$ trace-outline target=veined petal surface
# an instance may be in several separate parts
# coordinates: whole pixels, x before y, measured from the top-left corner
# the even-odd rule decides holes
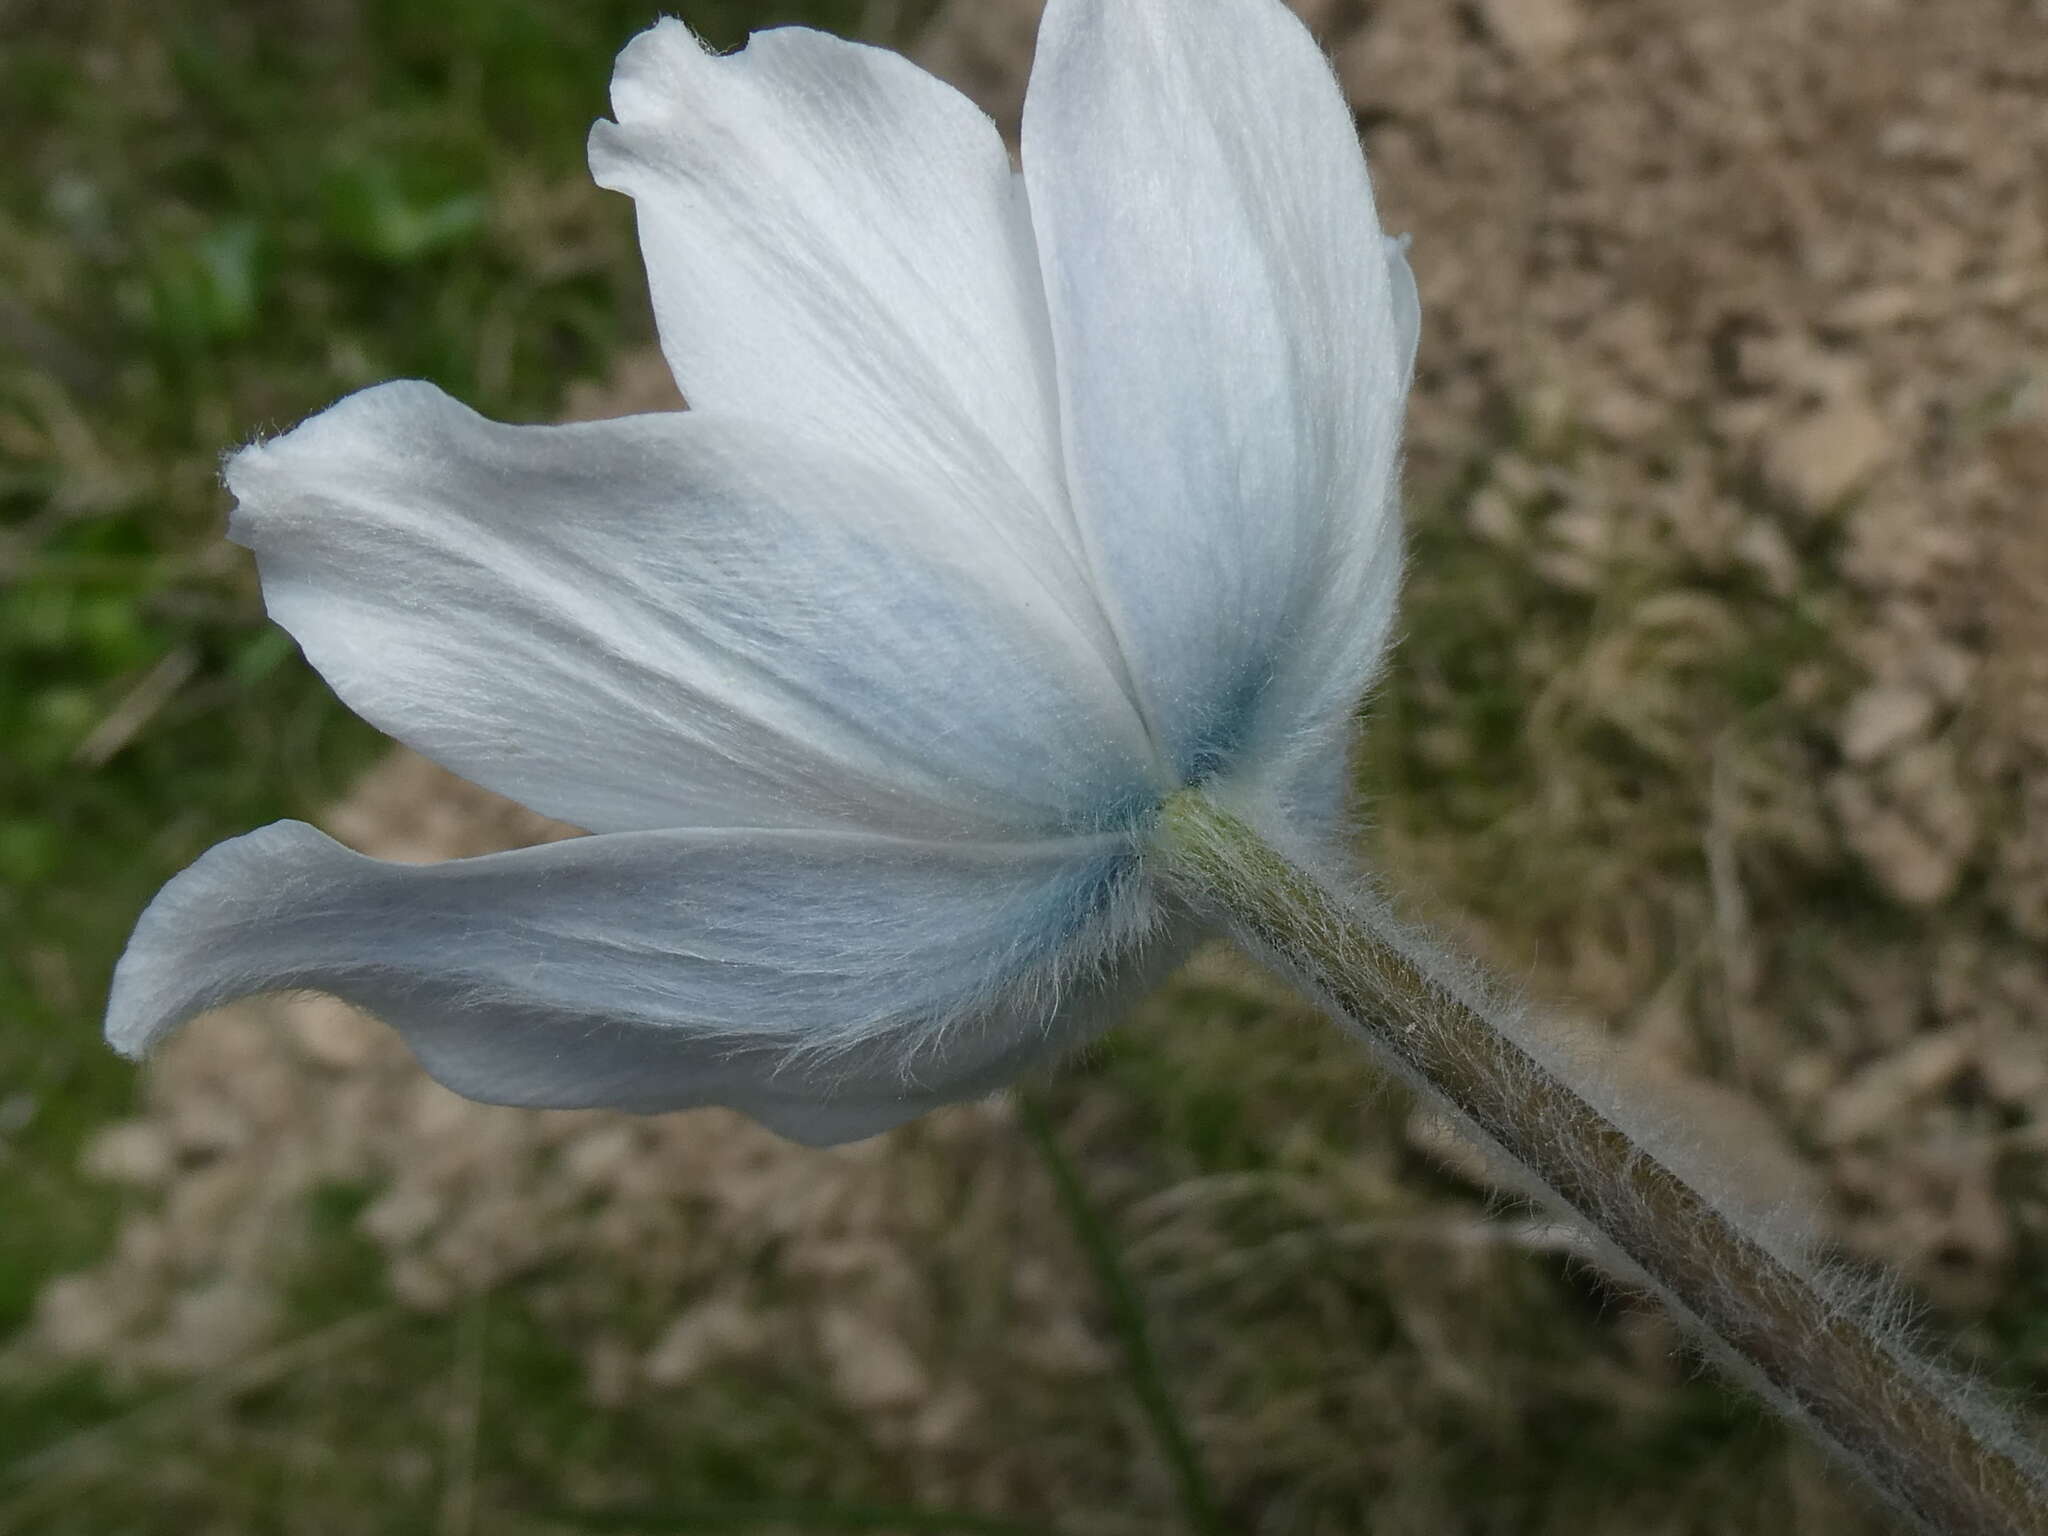
[[[1352,118],[1323,55],[1297,19],[1271,0],[1050,0],[1024,112],[1022,161],[1048,291],[1071,494],[1152,734],[1182,780],[1237,768],[1288,801],[1335,787],[1351,709],[1377,665],[1391,618],[1400,551],[1394,491],[1399,426],[1415,327],[1414,292],[1398,247],[1381,234]]]
[[[1114,655],[1065,495],[1043,290],[1024,198],[995,125],[965,97],[896,54],[798,27],[762,31],[733,55],[711,54],[679,21],[660,22],[621,53],[612,87],[615,120],[594,126],[589,156],[598,183],[633,196],[663,350],[693,407],[787,423],[854,448],[926,493],[945,518],[974,526]]]
[[[303,823],[281,822],[216,847],[164,889],[144,915],[115,975],[107,1031],[116,1048],[136,1055],[188,1017],[241,997],[307,989],[341,997],[395,1026],[432,1075],[461,1094],[493,1103],[654,1111],[720,1103],[748,1111],[786,1134],[818,1142],[852,1139],[1002,1083],[1032,1056],[1068,1044],[1107,1021],[1112,1002],[1158,969],[1143,960],[1089,974],[1090,963],[1137,945],[1162,963],[1182,953],[1187,939],[1166,935],[1119,839],[998,847],[825,833],[678,831],[592,837],[422,867],[358,856]]]
[[[455,771],[554,817],[600,832],[679,826],[840,826],[919,835],[1010,836],[1095,830],[1150,797],[1144,730],[1103,655],[1003,557],[872,463],[780,428],[690,411],[563,426],[515,427],[491,423],[426,384],[399,383],[368,390],[231,461],[226,477],[239,502],[229,532],[256,553],[268,608],[353,711]]]

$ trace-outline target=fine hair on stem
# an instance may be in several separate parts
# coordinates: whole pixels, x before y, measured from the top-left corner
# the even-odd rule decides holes
[[[1699,1340],[1706,1353],[1804,1427],[1928,1536],[2048,1536],[2048,1460],[2011,1412],[1920,1344],[1899,1289],[1819,1253],[1807,1225],[1791,1209],[1760,1204],[1713,1156],[1708,1142],[1626,1087],[1597,1048],[1567,1044],[1528,1008],[1397,917],[1386,899],[1321,851],[1249,820],[1197,789],[1167,802],[1155,842],[1163,880],[1182,902],[1222,923],[1251,954],[1301,986],[1386,1065],[1521,1178],[1526,1191],[1581,1222],[1613,1276],[1659,1297]]]

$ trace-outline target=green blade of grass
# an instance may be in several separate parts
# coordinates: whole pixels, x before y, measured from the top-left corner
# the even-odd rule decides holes
[[[1106,1302],[1121,1348],[1127,1377],[1171,1471],[1187,1528],[1199,1536],[1220,1536],[1225,1528],[1217,1499],[1195,1443],[1172,1400],[1152,1344],[1144,1304],[1121,1261],[1114,1238],[1096,1210],[1077,1171],[1060,1144],[1049,1114],[1036,1096],[1020,1091],[1016,1096],[1027,1129],[1053,1183],[1061,1208],[1088,1258]]]

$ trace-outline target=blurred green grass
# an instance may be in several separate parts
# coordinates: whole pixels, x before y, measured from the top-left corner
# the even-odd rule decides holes
[[[574,380],[603,377],[620,347],[651,335],[628,204],[589,185],[582,150],[619,46],[661,12],[650,0],[454,0],[450,3],[174,0],[145,8],[103,1],[0,6],[0,409],[0,1183],[0,1340],[23,1324],[46,1278],[89,1261],[106,1245],[115,1200],[71,1173],[86,1136],[130,1105],[135,1074],[99,1041],[107,976],[135,916],[160,884],[215,840],[325,803],[381,748],[381,738],[343,711],[263,614],[247,560],[224,542],[220,455],[376,380],[422,376],[501,419],[546,419]],[[910,12],[847,0],[705,0],[688,8],[692,27],[724,47],[760,26],[798,20],[857,35],[908,25]],[[24,1453],[111,1413],[112,1401],[81,1377],[0,1400],[0,1447]],[[200,1529],[165,1511],[149,1529]]]

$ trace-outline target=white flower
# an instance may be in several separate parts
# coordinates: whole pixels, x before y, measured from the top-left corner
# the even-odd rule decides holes
[[[597,181],[634,197],[660,334],[690,411],[563,427],[498,426],[416,381],[371,388],[230,462],[234,538],[256,552],[269,610],[356,712],[454,770],[594,836],[424,868],[371,861],[292,821],[221,844],[172,882],[146,911],[114,978],[107,1032],[132,1054],[207,1007],[279,989],[332,992],[389,1021],[443,1083],[486,1101],[659,1109],[726,1103],[804,1141],[849,1140],[998,1085],[1030,1058],[1091,1034],[1186,951],[1196,925],[1157,894],[1146,837],[1163,799],[1196,782],[1247,814],[1325,830],[1337,819],[1351,711],[1383,653],[1397,581],[1396,456],[1417,311],[1406,263],[1379,229],[1351,118],[1324,58],[1279,0],[1051,0],[1029,89],[1019,174],[986,116],[899,56],[799,28],[766,32],[722,58],[667,21],[627,47],[589,151]]]

